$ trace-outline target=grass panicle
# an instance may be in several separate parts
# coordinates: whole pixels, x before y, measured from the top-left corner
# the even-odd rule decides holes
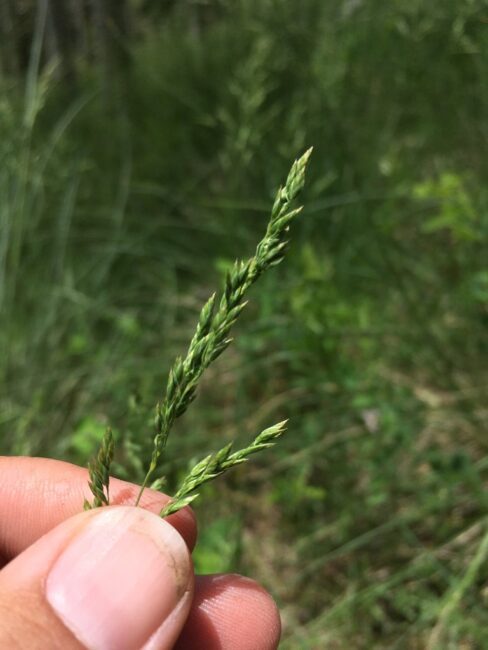
[[[304,185],[306,168],[312,148],[293,163],[284,186],[279,188],[273,205],[269,222],[264,236],[257,246],[254,255],[246,261],[236,261],[227,274],[220,301],[215,293],[208,300],[201,310],[195,333],[190,343],[185,358],[178,356],[170,370],[164,396],[157,406],[154,423],[156,429],[150,464],[137,497],[135,505],[139,503],[146,486],[162,486],[162,478],[150,483],[164,452],[171,429],[176,419],[182,415],[196,396],[199,381],[206,368],[221,355],[231,342],[230,331],[247,304],[244,298],[249,289],[267,269],[280,263],[284,256],[288,243],[287,236],[291,222],[300,212],[302,208],[292,208],[292,204]],[[250,445],[236,452],[232,452],[232,444],[227,445],[215,454],[211,454],[195,465],[184,480],[171,502],[161,512],[162,517],[172,514],[192,502],[198,495],[192,493],[202,485],[247,460],[250,455],[272,446],[285,430],[285,421],[262,431]],[[114,440],[111,430],[107,428],[97,458],[89,464],[89,486],[94,498],[92,505],[85,499],[84,508],[88,509],[109,504],[109,474],[114,452]]]
[[[273,446],[286,430],[286,421],[283,421],[261,432],[247,447],[232,453],[232,443],[228,444],[217,452],[209,455],[197,463],[183,480],[181,485],[171,501],[160,512],[160,517],[165,517],[178,511],[189,504],[199,496],[193,492],[206,483],[218,477],[228,470],[247,461],[248,457],[253,454]]]
[[[170,371],[164,398],[156,407],[154,444],[150,465],[137,498],[135,505],[139,504],[143,491],[149,483],[163,455],[171,429],[176,419],[182,415],[196,396],[197,389],[200,379],[206,368],[221,355],[231,342],[230,331],[247,303],[243,300],[249,289],[267,269],[280,263],[284,256],[288,243],[287,236],[291,222],[300,212],[301,208],[292,209],[292,204],[303,187],[305,180],[305,172],[312,148],[293,163],[284,186],[279,188],[273,205],[269,222],[264,236],[257,246],[254,256],[246,261],[236,261],[227,275],[220,302],[214,293],[202,308],[196,330],[188,348],[185,358],[177,357]]]
[[[87,510],[105,505],[109,505],[109,500],[110,496],[109,492],[110,470],[114,454],[114,437],[111,429],[107,428],[103,437],[99,451],[95,459],[89,463],[88,469],[89,471],[89,487],[94,497],[93,504],[85,499],[84,505],[84,509]]]

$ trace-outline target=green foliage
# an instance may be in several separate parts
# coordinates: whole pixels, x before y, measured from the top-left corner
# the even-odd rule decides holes
[[[99,446],[100,442],[105,436],[106,426],[98,419],[89,416],[79,421],[76,428],[71,435],[70,444],[70,454],[82,464],[83,460],[95,454]]]
[[[242,525],[237,514],[222,516],[212,521],[207,522],[204,527],[199,529],[199,543],[193,553],[193,560],[196,572],[200,574],[235,572],[238,567],[239,555],[242,536]],[[213,495],[209,495],[211,499]]]
[[[422,230],[427,233],[433,233],[444,230],[449,232],[455,242],[463,239],[470,240],[482,239],[483,233],[479,228],[480,220],[462,180],[458,175],[448,172],[444,172],[437,182],[429,180],[418,184],[413,190],[414,196],[438,207],[437,214],[427,219]]]
[[[486,9],[478,0],[366,0],[340,3],[329,0],[225,0],[208,4],[180,1],[159,20],[139,16],[123,90],[106,106],[99,68],[83,64],[69,98],[52,69],[41,71],[38,92],[27,92],[17,79],[4,84],[0,102],[0,379],[0,436],[2,452],[48,455],[80,463],[94,450],[91,429],[101,435],[107,418],[118,435],[114,474],[141,483],[152,457],[153,405],[160,395],[161,373],[170,369],[175,353],[184,356],[203,302],[237,256],[256,242],[288,160],[309,141],[315,143],[314,164],[307,179],[305,218],[296,220],[287,264],[265,276],[236,329],[236,342],[200,379],[198,408],[188,410],[157,469],[167,477],[166,492],[176,493],[188,470],[188,457],[196,460],[234,440],[238,450],[270,421],[292,419],[294,435],[284,436],[273,453],[202,488],[211,495],[197,506],[202,528],[201,566],[223,571],[234,565],[267,584],[283,608],[284,648],[424,648],[437,628],[443,649],[484,648],[487,628],[486,563],[469,570],[484,545],[488,471],[486,449],[488,192]],[[35,98],[34,119],[25,122],[25,97]],[[219,567],[215,550],[223,548]]]

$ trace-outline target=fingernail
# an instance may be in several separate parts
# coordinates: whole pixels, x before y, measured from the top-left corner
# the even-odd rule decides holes
[[[181,601],[189,588],[191,571],[189,556],[185,543],[175,529],[165,521],[140,508],[117,507],[100,510],[71,542],[51,569],[46,582],[46,597],[51,606],[63,622],[89,650],[139,650],[150,637],[164,622]]]

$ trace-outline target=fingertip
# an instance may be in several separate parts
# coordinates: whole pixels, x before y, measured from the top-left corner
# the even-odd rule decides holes
[[[206,650],[219,650],[223,648],[231,648],[235,650],[275,650],[278,646],[281,634],[281,621],[278,609],[273,599],[262,587],[252,580],[238,575],[227,575],[218,575],[197,577],[193,606],[182,634],[176,646],[176,650],[186,650],[191,647],[197,647],[199,639],[206,638]]]
[[[58,525],[10,562],[0,573],[0,647],[39,648],[62,648],[67,650],[84,647],[89,648],[171,648],[178,637],[185,622],[191,605],[194,579],[191,557],[185,541],[172,525],[143,508],[115,506],[82,512]]]
[[[11,559],[57,525],[81,511],[84,498],[92,499],[88,486],[88,475],[87,470],[66,462],[43,458],[11,457],[0,457],[0,552],[6,560]],[[167,518],[185,540],[190,550],[194,548],[197,534],[195,517],[190,508],[186,508]],[[128,482],[114,478],[110,482],[111,504],[116,505],[134,505],[140,488]],[[170,498],[161,493],[149,489],[144,492],[141,504],[145,509],[158,514]]]

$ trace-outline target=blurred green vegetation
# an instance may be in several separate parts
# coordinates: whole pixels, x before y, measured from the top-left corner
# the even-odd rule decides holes
[[[284,648],[482,649],[488,638],[488,564],[479,554],[488,530],[487,339],[488,311],[488,9],[484,0],[300,0],[225,0],[181,3],[128,3],[133,25],[115,65],[71,51],[69,60],[46,55],[43,11],[33,12],[26,66],[3,72],[0,99],[0,443],[2,454],[47,455],[85,465],[109,421],[118,439],[116,475],[140,481],[151,445],[151,416],[171,360],[186,347],[201,305],[235,257],[248,255],[264,228],[272,198],[292,159],[312,143],[315,147],[304,199],[306,209],[294,228],[289,258],[257,286],[232,348],[209,373],[197,402],[177,427],[168,449],[166,473],[169,492],[192,460],[234,438],[242,441],[278,419],[291,418],[289,432],[281,445],[209,488],[197,508],[202,531],[195,562],[200,571],[238,570],[259,579],[274,594],[283,612]]]

